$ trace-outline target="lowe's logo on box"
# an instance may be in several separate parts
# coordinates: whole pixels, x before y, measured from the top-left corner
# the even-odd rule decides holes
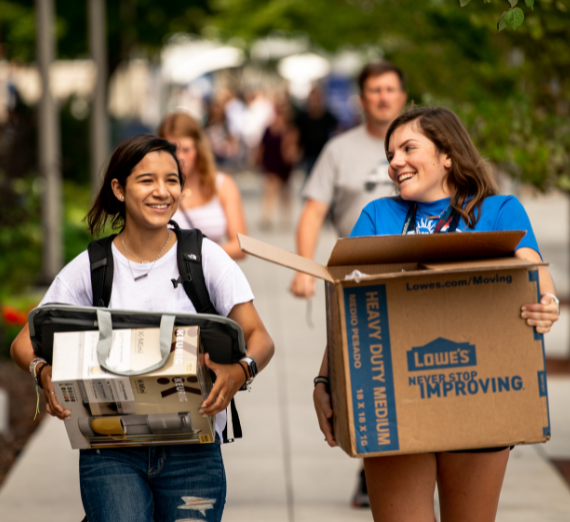
[[[414,347],[407,352],[408,368],[409,372],[416,371],[422,371],[434,369],[440,369],[473,366],[477,364],[475,346],[467,342],[459,343],[442,338],[439,338],[421,347]]]

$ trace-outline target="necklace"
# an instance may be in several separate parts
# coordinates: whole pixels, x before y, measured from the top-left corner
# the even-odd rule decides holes
[[[441,218],[442,215],[447,211],[449,207],[447,207],[442,210],[439,215],[428,216],[418,208],[419,213],[427,219],[434,220]]]
[[[131,256],[140,261],[140,259],[128,250],[125,244],[123,236],[125,232],[121,232],[121,237],[122,245],[124,249],[127,254],[127,261],[132,275],[135,281],[137,281],[149,275],[156,262],[160,258],[169,242],[170,236],[170,229],[168,229],[168,235],[167,240],[165,244],[161,250],[158,255],[152,263],[148,271],[145,273],[138,276],[135,276],[130,263],[129,256]],[[146,265],[150,263],[149,261],[141,261],[141,263]]]

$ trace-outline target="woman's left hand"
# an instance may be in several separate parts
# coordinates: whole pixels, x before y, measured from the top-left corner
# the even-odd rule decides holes
[[[526,320],[527,324],[536,328],[536,332],[544,334],[549,332],[554,322],[555,322],[559,319],[558,312],[558,306],[555,300],[549,295],[543,295],[539,304],[535,304],[523,305],[522,310],[521,317]]]
[[[246,381],[245,369],[240,363],[230,364],[218,364],[210,360],[209,354],[205,354],[205,365],[216,374],[216,381],[209,395],[202,405],[199,411],[205,416],[212,416],[226,409],[229,405],[233,397]]]

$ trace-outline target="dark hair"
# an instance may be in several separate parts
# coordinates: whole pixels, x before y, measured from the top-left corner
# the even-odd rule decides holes
[[[116,148],[111,157],[99,192],[92,207],[87,215],[88,228],[93,236],[97,236],[104,228],[108,220],[111,220],[112,229],[120,229],[125,223],[125,204],[117,199],[113,192],[111,183],[113,179],[117,179],[120,185],[124,188],[127,179],[135,167],[149,152],[164,151],[170,154],[176,162],[181,188],[183,188],[185,179],[176,156],[176,145],[166,140],[150,134],[140,134],[125,141]]]
[[[397,128],[411,122],[416,122],[421,132],[432,142],[440,153],[445,153],[450,157],[452,164],[447,177],[448,186],[455,191],[455,197],[451,201],[452,207],[459,213],[470,228],[474,227],[480,216],[482,203],[485,198],[498,193],[498,188],[492,176],[490,166],[483,159],[473,144],[466,129],[460,119],[449,109],[442,107],[421,107],[413,106],[393,121],[388,130],[385,139],[385,149],[387,154],[391,136]],[[474,214],[478,207],[478,217]]]
[[[398,77],[400,81],[402,91],[405,91],[406,87],[406,77],[402,70],[393,63],[386,61],[377,61],[375,62],[371,62],[365,65],[358,76],[357,81],[361,95],[364,91],[364,84],[368,78],[382,75],[388,73],[395,73]]]

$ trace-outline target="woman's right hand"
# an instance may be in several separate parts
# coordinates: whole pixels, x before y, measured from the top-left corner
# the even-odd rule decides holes
[[[325,436],[326,440],[330,447],[334,447],[338,446],[333,434],[332,425],[332,420],[333,414],[331,398],[324,384],[318,383],[314,389],[313,398],[320,429]]]
[[[58,404],[53,387],[52,380],[52,366],[47,364],[47,367],[43,369],[40,375],[46,402],[46,409],[47,413],[62,420],[68,419],[72,413],[68,410],[64,410],[63,407]]]

